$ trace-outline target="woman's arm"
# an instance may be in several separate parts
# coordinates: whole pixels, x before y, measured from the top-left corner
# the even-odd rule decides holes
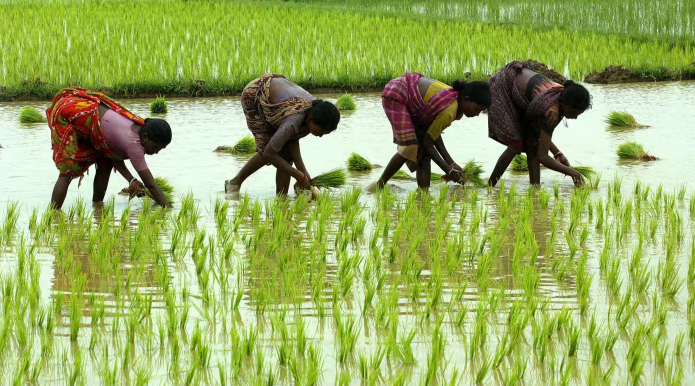
[[[311,178],[307,170],[302,158],[300,149],[299,140],[293,140],[286,143],[286,146],[289,146],[289,150],[292,158],[296,166],[296,168],[306,176],[306,178],[310,180]]]
[[[555,144],[551,141],[549,149],[555,159],[562,164],[569,167],[570,165],[568,160],[564,154],[559,150]]]
[[[441,136],[439,136],[434,142],[435,147],[446,163],[451,166],[455,164],[455,162],[450,155],[447,150],[444,144],[443,140]]]
[[[294,168],[286,161],[282,157],[272,146],[267,146],[263,154],[264,158],[274,166],[278,169],[283,171],[291,175],[301,186],[305,186],[309,184],[309,180],[306,180],[306,176],[300,171]]]
[[[421,145],[434,162],[449,176],[452,181],[459,182],[461,177],[460,172],[456,170],[449,164],[444,160],[435,146],[435,142],[429,134],[425,134],[423,137],[423,144]],[[452,175],[453,171],[456,175]]]
[[[114,160],[113,163],[115,169],[130,183],[133,179],[134,178],[125,164],[126,163],[122,160],[118,161]]]
[[[145,169],[137,172],[139,175],[143,182],[145,186],[150,192],[157,203],[164,207],[172,207],[172,204],[169,202],[159,186],[155,181],[153,176],[149,169]]]
[[[550,169],[566,175],[571,176],[575,181],[575,185],[579,181],[583,181],[582,175],[576,170],[561,164],[561,163],[549,155],[550,146],[552,142],[550,136],[545,131],[541,131],[537,156],[540,163]]]

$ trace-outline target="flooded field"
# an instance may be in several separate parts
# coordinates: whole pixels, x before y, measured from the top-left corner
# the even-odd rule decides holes
[[[240,197],[225,196],[222,183],[236,173],[246,158],[211,152],[219,145],[232,145],[248,133],[237,98],[171,99],[166,116],[175,134],[171,146],[147,160],[155,176],[167,177],[179,192],[173,212],[154,209],[149,202],[116,195],[126,182],[113,175],[107,196],[115,197],[103,210],[90,207],[92,176],[71,187],[63,214],[45,210],[57,173],[51,159],[49,129],[44,125],[19,124],[18,113],[26,105],[44,110],[47,102],[0,103],[0,294],[3,309],[0,318],[1,384],[191,384],[317,385],[554,384],[561,385],[692,384],[695,380],[695,247],[692,221],[695,211],[695,169],[688,160],[695,141],[695,86],[694,82],[614,86],[591,86],[593,109],[555,130],[554,141],[574,165],[591,166],[603,176],[597,190],[573,190],[572,180],[543,169],[541,190],[530,188],[525,174],[506,172],[504,184],[495,189],[472,189],[451,185],[434,185],[429,195],[415,192],[415,183],[393,182],[397,187],[376,195],[363,191],[381,172],[349,174],[349,188],[324,194],[312,203],[306,198],[275,199],[274,169],[269,166],[246,181]],[[396,150],[377,95],[356,95],[357,111],[344,115],[336,134],[302,140],[303,156],[312,176],[343,165],[352,151],[378,164],[386,164]],[[461,163],[474,158],[490,173],[503,147],[487,137],[486,116],[456,122],[443,136],[450,153]],[[660,160],[646,163],[618,161],[616,147],[626,141],[637,141]],[[610,129],[603,121],[611,110],[627,110],[649,128]],[[134,112],[146,115],[150,100],[125,101]]]

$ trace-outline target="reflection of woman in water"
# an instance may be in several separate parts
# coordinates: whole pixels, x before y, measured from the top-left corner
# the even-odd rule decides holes
[[[380,188],[406,163],[411,171],[416,171],[419,188],[426,188],[430,186],[431,161],[435,162],[448,176],[449,180],[462,183],[462,168],[454,162],[445,147],[442,138],[442,132],[456,120],[460,120],[463,116],[474,117],[490,106],[490,90],[487,82],[477,81],[469,83],[462,81],[455,81],[452,87],[418,73],[407,73],[388,83],[382,95],[382,103],[386,114],[392,126],[394,142],[397,146],[397,152],[392,158],[377,183]]]
[[[576,186],[581,186],[583,182],[582,174],[570,167],[568,160],[552,141],[553,130],[563,118],[575,119],[591,106],[591,97],[586,88],[569,80],[562,86],[528,69],[526,64],[515,61],[506,66],[491,77],[490,84],[492,104],[488,110],[489,137],[507,146],[497,163],[489,181],[490,186],[494,186],[501,177],[515,156],[523,151],[527,154],[530,183],[540,184],[540,163],[548,168],[572,177]]]
[[[247,162],[233,179],[225,181],[225,193],[239,192],[242,182],[268,163],[277,168],[276,179],[276,194],[287,194],[291,177],[295,178],[300,188],[309,188],[311,179],[303,162],[298,141],[309,134],[319,137],[332,132],[336,129],[340,119],[340,113],[333,103],[316,99],[302,88],[281,75],[275,74],[267,74],[254,80],[247,85],[242,94],[241,103],[247,122],[247,126],[255,138],[257,154]],[[291,166],[296,163],[296,169]]]
[[[72,86],[63,90],[55,96],[52,104],[46,111],[52,139],[53,159],[60,173],[52,194],[52,203],[56,209],[60,209],[64,203],[70,183],[75,178],[79,177],[80,181],[90,166],[96,163],[96,172],[94,180],[93,202],[98,203],[103,202],[112,169],[117,170],[129,183],[129,191],[134,192],[142,191],[143,184],[134,178],[124,163],[128,158],[155,200],[162,206],[171,206],[154,179],[145,161],[145,155],[155,155],[171,142],[172,136],[170,127],[165,120],[153,118],[143,119],[133,114],[102,93]]]

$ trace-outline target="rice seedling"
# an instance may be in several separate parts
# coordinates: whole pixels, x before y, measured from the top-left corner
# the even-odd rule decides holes
[[[339,98],[336,102],[336,107],[341,111],[351,111],[356,109],[356,105],[352,95],[350,94],[345,94]]]
[[[612,111],[606,118],[604,122],[612,126],[615,126],[629,128],[644,127],[638,123],[634,117],[626,111]]]
[[[524,154],[519,154],[514,157],[512,161],[511,166],[512,171],[519,172],[528,172],[528,167],[527,158]]]
[[[635,142],[629,142],[621,144],[618,148],[617,155],[622,159],[632,160],[649,161],[653,161],[658,159],[653,156],[648,154],[644,149],[642,145]]]
[[[41,123],[46,122],[46,119],[40,112],[33,108],[26,107],[21,110],[19,119],[21,123]]]
[[[584,178],[591,180],[596,173],[593,168],[584,166],[573,166],[572,168],[580,172]]]
[[[347,167],[349,171],[368,171],[373,169],[374,167],[370,162],[363,157],[353,152],[347,160]]]
[[[481,188],[486,186],[487,184],[481,177],[484,172],[480,163],[475,162],[474,160],[470,160],[462,167],[464,179],[465,182],[470,182],[474,187]]]
[[[220,152],[232,154],[237,155],[243,155],[254,154],[256,150],[256,146],[255,139],[251,136],[245,136],[240,140],[233,146],[220,146],[214,150],[216,152]]]
[[[168,109],[167,103],[164,97],[165,96],[159,96],[151,102],[150,108],[150,112],[154,114],[163,114],[167,113]]]
[[[346,182],[346,174],[344,169],[338,168],[325,173],[319,175],[311,179],[311,185],[318,187],[327,188],[338,188],[343,186]]]
[[[390,178],[396,180],[402,180],[413,181],[416,179],[404,171],[403,170],[399,170]]]

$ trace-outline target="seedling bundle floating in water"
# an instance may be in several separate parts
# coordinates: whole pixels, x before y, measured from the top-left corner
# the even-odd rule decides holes
[[[514,157],[512,161],[511,166],[512,171],[519,172],[528,172],[528,167],[527,158],[524,154],[519,154]]]
[[[368,160],[361,156],[355,153],[352,153],[347,161],[348,170],[353,171],[368,171],[373,169],[375,167]]]
[[[356,109],[356,105],[353,98],[351,94],[345,94],[338,99],[336,103],[336,107],[341,111],[351,111]]]
[[[236,145],[232,146],[220,146],[213,151],[216,152],[220,152],[232,154],[237,155],[246,155],[255,153],[256,149],[256,144],[254,138],[250,136],[246,136],[239,141]]]
[[[398,170],[391,178],[391,179],[400,180],[404,180],[411,181],[416,179],[404,171],[402,170]]]
[[[644,125],[640,125],[632,115],[625,111],[613,111],[606,117],[605,122],[612,126],[631,128],[638,127],[645,127]]]
[[[26,107],[21,110],[20,115],[20,123],[39,123],[46,122],[46,119],[40,112],[33,108]]]
[[[165,96],[159,96],[151,103],[150,108],[151,113],[158,114],[162,114],[167,113],[168,109],[167,103],[164,97]]]
[[[629,142],[620,145],[617,151],[617,155],[622,159],[634,160],[647,161],[653,161],[658,159],[651,155],[646,152],[641,144],[634,142]]]

